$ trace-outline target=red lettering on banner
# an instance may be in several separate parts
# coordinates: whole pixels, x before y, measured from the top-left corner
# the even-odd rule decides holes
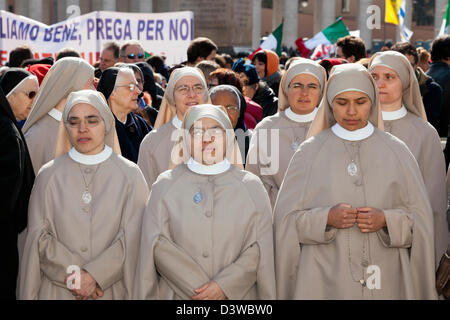
[[[2,50],[0,52],[0,64],[3,65],[8,61],[8,51]]]

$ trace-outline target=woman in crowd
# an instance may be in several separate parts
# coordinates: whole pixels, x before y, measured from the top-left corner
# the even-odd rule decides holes
[[[270,50],[265,49],[257,52],[252,58],[252,63],[255,67],[260,79],[266,83],[274,92],[277,97],[279,92],[279,87],[281,76],[279,70],[279,60],[278,55],[274,52]]]

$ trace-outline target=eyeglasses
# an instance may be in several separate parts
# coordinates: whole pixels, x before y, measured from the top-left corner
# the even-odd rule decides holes
[[[131,83],[127,85],[117,85],[114,87],[128,87],[131,92],[133,92],[136,88],[136,86],[139,90],[140,91],[141,91],[139,87],[138,83]]]
[[[293,83],[293,84],[288,86],[288,88],[292,89],[296,91],[302,91],[306,89],[314,91],[319,89],[319,86],[315,84],[307,84],[306,86],[300,83]]]
[[[85,126],[89,128],[92,128],[97,126],[102,120],[102,119],[96,116],[88,116],[86,120],[82,121],[80,118],[74,117],[70,117],[66,122],[67,125],[71,128],[79,128],[82,122],[84,122]]]
[[[223,129],[219,128],[209,128],[211,129],[204,130],[200,128],[195,128],[190,130],[190,134],[195,138],[200,138],[207,134],[210,137],[214,136],[218,136],[223,135],[224,131]]]
[[[226,110],[231,113],[236,113],[240,110],[239,109],[237,106],[229,105],[225,107]]]
[[[134,59],[138,58],[140,59],[144,58],[144,54],[142,53],[138,53],[140,54],[135,55],[137,54],[129,54],[126,56],[130,59]]]
[[[35,91],[31,91],[27,93],[25,92],[23,92],[30,100],[34,98],[36,96],[37,92]]]
[[[182,85],[177,88],[176,89],[175,91],[184,96],[186,96],[191,90],[197,95],[203,94],[205,90],[204,86],[200,84],[197,84],[192,87],[190,87],[186,85]]]

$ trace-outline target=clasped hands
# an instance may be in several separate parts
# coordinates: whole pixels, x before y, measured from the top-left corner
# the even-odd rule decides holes
[[[386,222],[384,212],[380,209],[369,207],[353,208],[350,204],[340,203],[331,208],[328,214],[328,218],[327,225],[340,229],[351,228],[356,223],[362,233],[366,233],[375,232],[386,226]]]
[[[95,279],[86,271],[82,270],[80,274],[80,289],[74,289],[70,290],[73,296],[78,300],[88,300],[89,298],[96,299],[103,296],[103,291],[98,285]],[[67,284],[68,279],[74,275],[72,273],[65,278],[64,283]]]

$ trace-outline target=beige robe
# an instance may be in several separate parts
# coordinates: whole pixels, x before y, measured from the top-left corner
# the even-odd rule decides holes
[[[253,173],[259,177],[263,183],[269,195],[272,207],[274,206],[278,193],[280,187],[292,156],[300,145],[305,139],[310,126],[312,122],[297,122],[290,119],[286,116],[285,111],[281,111],[274,115],[265,118],[258,124],[253,132],[246,161],[246,165],[245,169]],[[278,168],[275,173],[265,174],[262,170],[266,170],[271,166],[276,164],[269,159],[275,157],[271,153],[272,148],[271,139],[271,133],[274,128],[279,131],[279,142],[277,141],[279,147]],[[259,130],[267,130],[267,144],[262,141],[258,135]]]
[[[416,159],[420,168],[433,212],[434,219],[435,241],[435,254],[436,270],[442,256],[446,251],[450,240],[447,219],[446,171],[444,154],[443,154],[439,136],[434,128],[427,122],[408,111],[407,115],[400,119],[390,121],[384,120],[385,131],[392,134],[404,142],[408,147]]]
[[[172,140],[172,135],[177,133],[177,128],[170,121],[159,128],[152,131],[144,137],[141,143],[137,163],[145,178],[150,189],[157,178],[161,173],[169,169],[172,149],[177,140]]]
[[[139,299],[188,299],[195,294],[194,290],[211,280],[215,281],[221,288],[229,299],[275,299],[275,288],[272,221],[271,209],[268,197],[260,180],[255,176],[234,166],[222,173],[215,175],[200,175],[189,170],[184,163],[174,169],[162,173],[152,188],[150,198],[144,215],[139,258],[136,274],[135,297]]]
[[[66,154],[47,164],[37,176],[30,200],[28,232],[21,269],[20,299],[75,299],[64,283],[68,266],[75,265],[89,272],[94,278],[104,292],[102,299],[129,299],[131,295],[140,237],[140,228],[148,194],[148,188],[140,171],[135,164],[112,152],[110,157],[99,165],[88,166],[77,163]],[[85,172],[86,181],[90,181],[97,167],[94,181],[89,188],[93,198],[87,206],[80,200],[85,187],[80,168]]]
[[[376,128],[372,135],[360,141],[350,142],[337,137],[329,128],[303,143],[293,157],[280,190],[274,210],[275,252],[277,295],[278,299],[436,299],[433,236],[433,217],[421,174],[413,155],[400,140]],[[356,223],[351,229],[337,229],[326,225],[330,208],[340,203],[347,203],[355,208],[368,206],[383,209],[388,227],[372,233],[361,233]],[[372,265],[379,266],[380,289],[371,289],[361,284],[360,280],[373,284],[370,277],[373,272],[367,267]],[[346,170],[353,158],[358,168],[357,176],[350,176]]]
[[[37,175],[41,167],[48,162],[54,159],[55,154],[55,150],[60,122],[47,114],[33,125],[25,134],[26,141],[29,151],[35,173]]]

